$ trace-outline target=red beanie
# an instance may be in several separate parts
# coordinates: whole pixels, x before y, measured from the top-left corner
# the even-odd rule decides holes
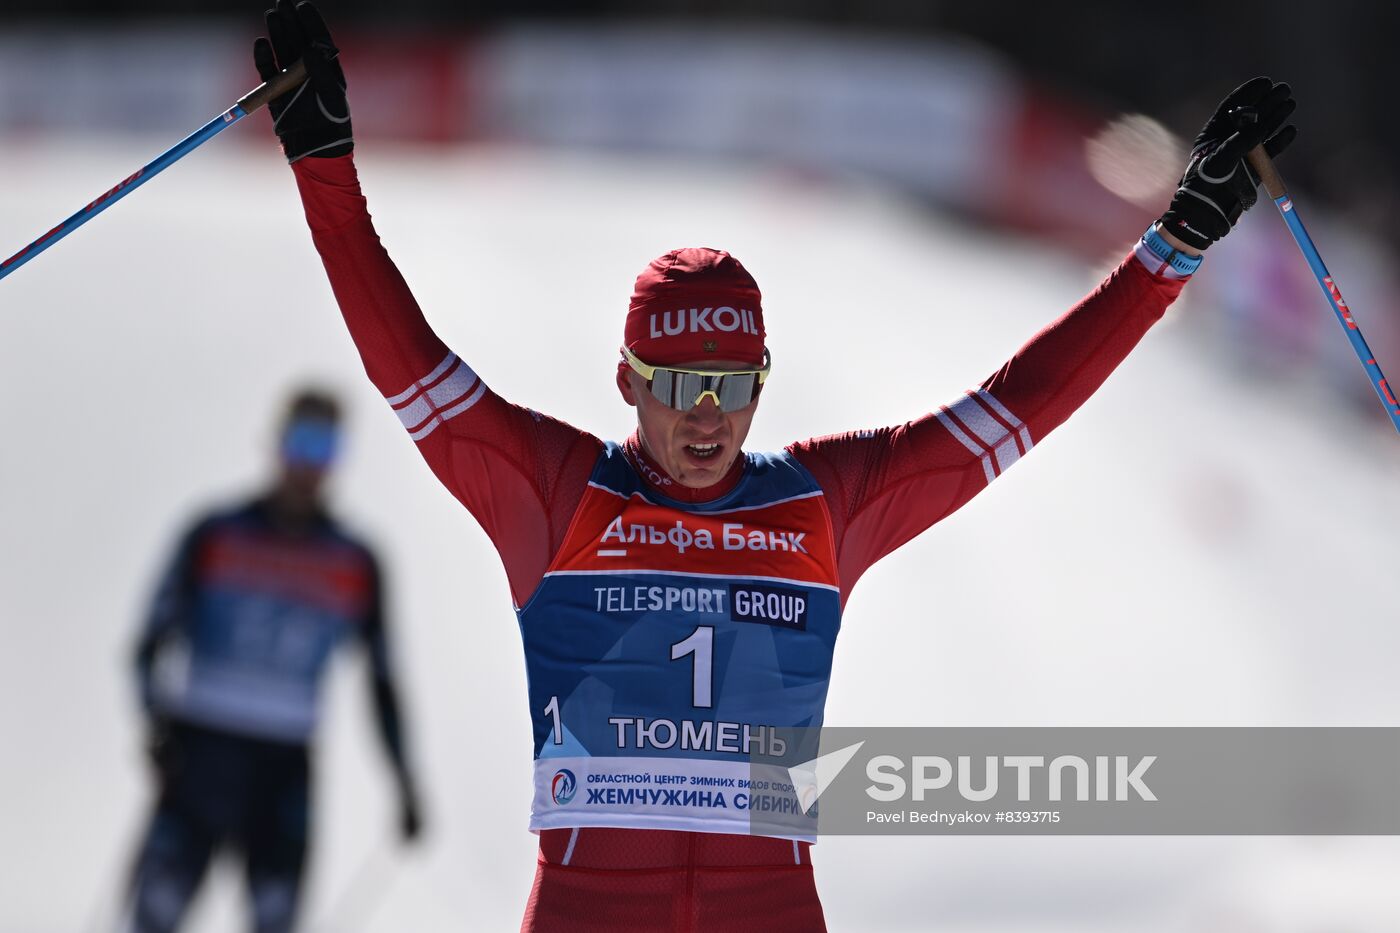
[[[759,288],[747,270],[729,253],[709,248],[687,248],[672,251],[652,261],[637,278],[625,325],[624,345],[643,361],[655,365],[702,363],[709,358],[759,366],[762,362],[765,336]]]

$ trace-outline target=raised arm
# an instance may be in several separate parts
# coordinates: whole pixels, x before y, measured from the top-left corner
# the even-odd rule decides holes
[[[1287,86],[1257,77],[1228,95],[1197,138],[1187,170],[1169,208],[1113,273],[1082,301],[1031,340],[975,390],[913,422],[876,431],[829,436],[793,445],[790,449],[825,489],[837,537],[843,600],[868,566],[966,503],[1062,423],[1092,395],[1160,317],[1201,261],[1200,252],[1227,232],[1255,199],[1255,182],[1243,160],[1248,150],[1261,143],[1275,156],[1293,140],[1294,128],[1283,125],[1294,107]]]
[[[978,388],[916,420],[884,429],[823,437],[795,444],[789,450],[812,472],[825,491],[837,537],[843,599],[870,565],[963,505],[1030,450],[1090,397],[1178,295],[1184,280],[1173,273],[1155,274],[1131,254],[1098,288],[1028,342]]]
[[[518,605],[526,599],[546,569],[601,446],[591,435],[501,399],[434,333],[374,229],[353,163],[353,140],[343,75],[328,31],[312,4],[281,1],[267,18],[269,37],[255,44],[255,59],[264,77],[298,57],[307,63],[308,83],[268,107],[297,181],[312,235],[348,329],[371,380],[381,392],[437,477],[477,518],[500,552]]]

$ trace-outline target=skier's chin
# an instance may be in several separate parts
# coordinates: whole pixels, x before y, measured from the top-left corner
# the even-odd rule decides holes
[[[704,488],[717,482],[726,474],[733,463],[735,454],[728,444],[709,443],[704,445],[682,444],[675,455],[678,468],[675,477],[682,485],[692,488]]]

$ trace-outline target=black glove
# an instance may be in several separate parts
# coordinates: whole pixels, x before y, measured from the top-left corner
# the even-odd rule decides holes
[[[402,779],[400,785],[400,801],[399,828],[400,838],[405,842],[414,842],[421,834],[423,825],[420,802],[413,781],[406,779]]]
[[[1258,178],[1247,164],[1246,154],[1261,142],[1271,158],[1282,152],[1296,137],[1296,127],[1283,125],[1295,107],[1289,86],[1258,76],[1229,93],[1195,140],[1188,166],[1167,212],[1160,219],[1166,231],[1200,251],[1227,234],[1244,211],[1256,203]]]
[[[155,774],[163,785],[168,784],[174,779],[182,765],[182,757],[175,731],[170,722],[162,716],[153,716],[148,719],[145,743],[146,755]]]
[[[346,155],[353,150],[352,128],[346,93],[346,81],[326,24],[312,3],[277,0],[276,7],[264,14],[270,38],[258,37],[253,45],[254,61],[262,80],[267,81],[299,59],[305,63],[308,78],[301,86],[269,103],[269,110],[288,162],[295,162],[306,156],[330,158]]]

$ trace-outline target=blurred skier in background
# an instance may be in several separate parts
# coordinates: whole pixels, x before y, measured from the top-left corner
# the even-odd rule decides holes
[[[1294,137],[1289,86],[1259,77],[1232,91],[1202,129],[1180,186],[1166,210],[1095,290],[1034,337],[978,387],[903,424],[803,440],[772,454],[741,449],[772,369],[760,292],[752,275],[728,252],[705,248],[675,249],[650,262],[635,282],[613,375],[623,401],[637,411],[637,431],[618,444],[504,400],[436,336],[375,232],[357,176],[345,77],[328,29],[313,4],[279,0],[253,52],[264,81],[301,59],[310,77],[269,107],[333,290],[364,367],[438,478],[478,520],[502,557],[524,639],[535,756],[530,828],[539,834],[537,873],[521,929],[531,931],[697,930],[802,933],[826,928],[810,862],[814,832],[761,832],[750,819],[749,756],[781,728],[820,726],[842,610],[856,582],[871,565],[961,507],[1038,444],[1096,392],[1176,298],[1212,243],[1226,235],[1258,195],[1243,156],[1257,144],[1276,156]],[[551,313],[569,305],[570,287],[540,253],[537,306]],[[840,334],[832,334],[829,391],[861,391],[842,377]],[[841,256],[811,256],[812,275],[840,275]],[[879,326],[880,315],[852,306],[848,327]],[[526,348],[501,368],[535,365]]]
[[[135,652],[137,678],[149,731],[149,751],[157,784],[157,805],[136,862],[127,927],[135,933],[176,931],[216,851],[235,850],[245,870],[254,931],[280,933],[293,929],[311,829],[311,744],[318,719],[321,682],[334,648],[347,641],[359,642],[367,651],[378,730],[398,784],[400,833],[405,841],[417,838],[422,826],[416,784],[405,754],[400,704],[390,663],[389,638],[379,564],[371,549],[342,530],[325,506],[324,486],[340,445],[339,405],[331,395],[308,389],[292,397],[281,425],[276,476],[269,489],[249,501],[205,516],[184,535],[163,578]]]

